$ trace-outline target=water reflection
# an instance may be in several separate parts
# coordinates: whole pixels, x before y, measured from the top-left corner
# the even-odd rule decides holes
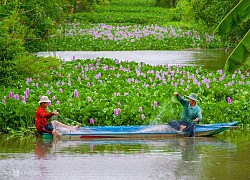
[[[227,179],[231,177],[236,178],[235,174],[229,173],[227,171],[234,172],[241,170],[237,175],[244,178],[248,177],[248,173],[247,168],[249,164],[249,148],[237,145],[233,143],[213,138],[179,138],[179,137],[161,140],[141,140],[99,141],[62,141],[54,142],[50,139],[43,139],[32,136],[24,138],[18,138],[10,139],[0,136],[0,156],[1,160],[0,167],[0,179],[11,179],[17,177],[21,179],[63,179],[67,176],[67,179],[125,179],[123,180],[132,179],[219,179],[223,178]],[[242,159],[243,155],[246,159]],[[223,173],[223,177],[219,174]]]
[[[139,51],[67,51],[45,52],[39,52],[35,54],[38,56],[52,56],[60,58],[69,61],[73,59],[95,59],[101,57],[114,59],[118,59],[124,61],[130,61],[143,62],[147,64],[154,65],[180,65],[178,64],[186,65],[199,66],[207,68],[213,70],[223,69],[227,58],[231,51],[228,53],[225,52],[225,49],[199,49],[193,50],[171,51],[155,51],[151,50]]]
[[[173,154],[180,153],[182,161],[197,161],[199,158],[199,153],[196,152],[196,147],[203,146],[211,146],[219,148],[223,148],[222,145],[226,148],[228,148],[228,143],[222,142],[214,139],[204,138],[174,138],[162,140],[120,140],[112,141],[108,140],[100,141],[61,141],[53,142],[52,139],[41,139],[41,138],[37,140],[34,151],[36,156],[41,158],[46,157],[46,154],[54,154],[58,153],[63,154],[109,154],[113,155],[122,154],[152,154],[156,153],[158,154],[175,153]],[[235,148],[237,147],[235,146],[230,145]]]
[[[44,140],[41,138],[39,138],[36,142],[35,146],[34,151],[35,156],[39,158],[45,158],[48,153],[49,153],[51,148],[52,148],[54,143],[53,144],[52,140]]]

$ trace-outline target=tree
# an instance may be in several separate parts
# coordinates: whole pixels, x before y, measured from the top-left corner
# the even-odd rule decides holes
[[[221,35],[232,33],[236,28],[250,20],[250,1],[248,0],[241,0],[224,18],[219,24],[215,30],[216,31]],[[245,35],[241,40],[236,47],[229,56],[226,62],[225,66],[225,70],[231,72],[241,67],[250,61],[250,28]]]

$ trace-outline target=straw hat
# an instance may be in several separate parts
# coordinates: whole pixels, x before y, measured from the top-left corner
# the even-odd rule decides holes
[[[197,95],[193,93],[192,93],[188,96],[186,96],[187,98],[195,101],[196,103],[197,101]]]
[[[51,102],[47,96],[42,96],[40,99],[39,103],[38,101],[39,104],[44,102],[48,102],[46,103]]]

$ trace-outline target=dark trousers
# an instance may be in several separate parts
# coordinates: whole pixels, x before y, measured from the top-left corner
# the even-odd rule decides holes
[[[188,123],[190,122],[185,122],[181,120],[173,120],[169,122],[168,121],[168,125],[172,127],[170,128],[172,128],[179,131],[180,130],[180,126],[182,125],[186,126],[186,129],[182,132],[185,132],[183,133],[190,137],[194,136],[195,132],[195,127],[196,123],[194,122]]]

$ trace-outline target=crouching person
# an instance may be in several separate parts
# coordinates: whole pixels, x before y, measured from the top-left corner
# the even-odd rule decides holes
[[[35,115],[35,124],[37,132],[42,133],[40,132],[49,133],[53,135],[53,139],[56,140],[59,134],[59,133],[55,128],[55,127],[60,128],[60,127],[65,128],[72,130],[74,130],[78,127],[76,126],[68,126],[59,122],[59,121],[54,120],[50,122],[47,121],[53,116],[58,114],[59,113],[55,110],[49,113],[45,112],[49,102],[50,103],[51,102],[47,96],[43,96],[39,99],[41,100],[38,102],[40,105],[37,109]]]
[[[187,100],[185,99],[176,92],[174,92],[174,94],[183,107],[182,116],[181,114],[181,119],[177,121],[172,121],[168,122],[168,125],[177,130],[181,133],[183,133],[189,136],[190,137],[194,136],[195,132],[195,125],[202,120],[202,116],[200,107],[197,104],[197,98],[196,94],[192,93],[188,96],[185,97],[189,100]]]

